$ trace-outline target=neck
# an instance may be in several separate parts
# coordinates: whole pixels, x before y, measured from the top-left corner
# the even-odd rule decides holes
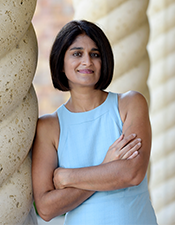
[[[91,110],[97,107],[103,103],[106,100],[107,94],[108,93],[100,90],[92,89],[89,91],[83,90],[83,93],[81,90],[81,92],[77,90],[70,90],[71,96],[69,100],[66,105],[66,106],[70,111],[75,112],[83,112]]]

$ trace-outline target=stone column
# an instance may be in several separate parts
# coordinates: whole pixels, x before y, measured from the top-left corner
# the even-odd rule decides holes
[[[151,161],[152,161],[152,169],[150,183],[151,196],[154,208],[155,208],[158,220],[158,224],[162,225],[166,224],[171,225],[175,224],[175,0],[151,0],[148,11],[150,21],[151,33],[150,37],[149,50],[151,62],[151,68],[149,81],[149,85],[151,93],[151,118],[153,133],[153,141]]]
[[[37,61],[37,43],[35,33],[31,22],[36,4],[36,0],[18,0],[14,1],[8,0],[0,0],[0,224],[15,225],[26,224],[35,224],[37,223],[33,206],[31,175],[31,160],[29,155],[29,151],[33,141],[38,114],[37,109],[37,100],[34,89],[32,85],[33,75],[34,77]]]
[[[149,36],[149,27],[148,20],[146,15],[146,11],[148,6],[149,0],[80,0],[73,0],[74,10],[75,8],[75,14],[74,19],[85,19],[94,22],[102,28],[110,41],[113,49],[115,60],[115,68],[113,81],[110,87],[109,86],[109,90],[116,92],[125,92],[129,90],[136,90],[142,93],[146,97],[149,103],[149,92],[147,82],[149,71],[149,59],[148,54],[146,48],[148,42]]]

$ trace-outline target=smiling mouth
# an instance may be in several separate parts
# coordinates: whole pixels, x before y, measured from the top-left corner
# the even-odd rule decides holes
[[[79,73],[86,74],[90,74],[94,73],[94,71],[89,69],[85,69],[81,70],[78,70]]]

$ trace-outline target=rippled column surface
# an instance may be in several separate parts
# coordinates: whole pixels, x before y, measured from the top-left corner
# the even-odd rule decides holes
[[[86,19],[94,22],[101,27],[109,39],[113,49],[115,60],[115,68],[113,81],[109,89],[115,92],[125,92],[132,89],[141,92],[147,99],[149,102],[149,92],[147,82],[149,71],[149,59],[148,54],[146,48],[148,42],[149,36],[149,29],[148,20],[146,15],[146,11],[148,6],[149,0],[80,0],[73,0],[74,7],[75,11],[74,19]]]
[[[36,0],[0,0],[0,224],[6,225],[35,224],[37,223],[32,202],[31,167],[31,162],[29,152],[33,141],[38,114],[37,109],[37,100],[34,89],[32,85],[33,75],[34,77],[37,61],[37,43],[35,33],[31,22],[36,4]]]
[[[151,119],[153,131],[153,138],[152,155],[151,159],[152,163],[152,170],[150,184],[152,201],[157,215],[159,225],[175,225],[175,0],[151,0],[148,11],[150,22],[151,32],[149,48],[148,48],[152,65],[150,74],[149,83],[151,95]]]

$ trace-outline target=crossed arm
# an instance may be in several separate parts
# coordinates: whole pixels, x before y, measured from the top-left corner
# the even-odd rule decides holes
[[[57,168],[57,156],[56,147],[59,144],[54,140],[57,140],[59,128],[55,126],[55,116],[40,119],[38,123],[36,137],[33,148],[33,154],[32,173],[34,197],[38,211],[41,217],[47,221],[55,217],[73,209],[90,197],[95,191],[105,191],[123,188],[139,184],[144,178],[147,168],[149,159],[151,142],[151,132],[147,105],[145,99],[139,93],[131,92],[128,94],[120,96],[119,106],[122,119],[124,121],[123,130],[123,135],[110,147],[102,164],[98,166],[78,169],[67,169]],[[133,134],[137,134],[136,138]]]

